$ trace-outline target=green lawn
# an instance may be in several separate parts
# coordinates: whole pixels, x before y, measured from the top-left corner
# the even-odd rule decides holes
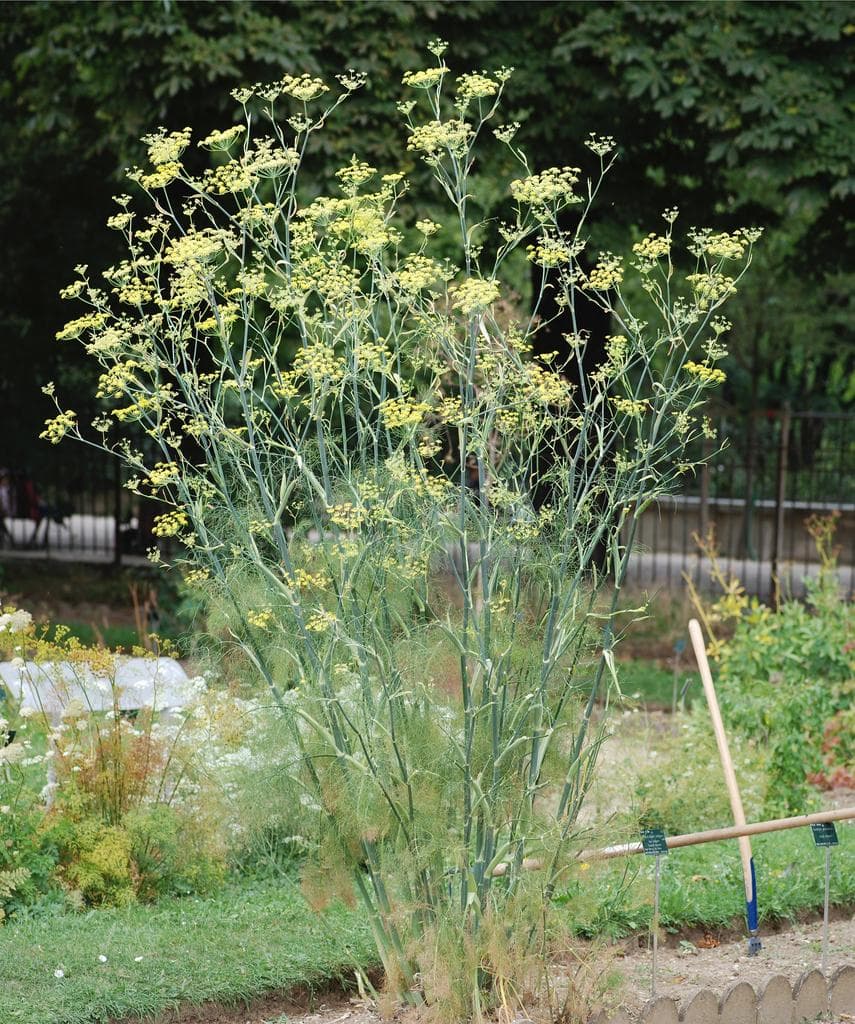
[[[271,991],[346,976],[353,980],[353,966],[374,964],[373,941],[360,913],[336,906],[319,915],[306,905],[294,880],[285,879],[231,885],[215,898],[165,900],[155,906],[36,918],[0,927],[0,1022],[6,1024],[88,1024],[126,1015],[155,1013],[183,1003],[215,999],[230,1003]]]
[[[675,674],[674,669],[654,660],[640,659],[620,661],[618,665],[618,677],[623,697],[650,709],[671,709],[676,695],[678,708],[681,704],[680,698],[683,693],[683,706],[689,708],[702,689],[694,660],[684,652]]]

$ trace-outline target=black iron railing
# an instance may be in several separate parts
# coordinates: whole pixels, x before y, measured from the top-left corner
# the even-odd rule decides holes
[[[717,417],[718,435],[728,446],[693,477],[686,479],[682,492],[652,505],[642,517],[627,581],[646,587],[682,585],[683,573],[689,573],[699,586],[709,585],[709,567],[695,542],[713,527],[723,568],[740,576],[749,592],[768,595],[778,586],[800,593],[802,576],[817,572],[817,555],[804,524],[809,515],[838,513],[836,540],[842,581],[850,594],[855,590],[855,416],[786,412]],[[0,510],[6,508],[0,528],[0,553],[119,563],[143,555],[155,542],[150,529],[157,507],[122,488],[115,460],[95,459],[84,466],[55,467],[30,480],[41,507],[41,518],[23,498],[22,479],[28,476],[15,470],[13,510],[0,477]]]

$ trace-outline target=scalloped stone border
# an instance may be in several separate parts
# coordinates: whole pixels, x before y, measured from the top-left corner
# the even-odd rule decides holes
[[[739,981],[728,987],[720,997],[710,990],[701,988],[684,1006],[673,998],[664,996],[648,1001],[637,1016],[622,1009],[610,1015],[601,1011],[589,1024],[706,1024],[796,1024],[829,1015],[833,1018],[843,1014],[855,1014],[855,966],[841,966],[828,979],[818,970],[811,970],[800,976],[792,986],[784,975],[772,975],[757,991],[749,982]]]

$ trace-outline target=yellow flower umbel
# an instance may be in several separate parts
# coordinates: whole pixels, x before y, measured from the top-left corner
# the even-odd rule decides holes
[[[713,385],[724,383],[726,379],[726,375],[724,371],[718,368],[712,367],[692,361],[687,361],[683,367],[686,372],[698,379],[702,384]]]
[[[423,70],[405,72],[402,79],[403,84],[411,88],[422,89],[427,90],[435,87],[449,71],[448,67],[444,65],[439,66]]]
[[[620,285],[623,280],[622,258],[616,255],[608,252],[600,254],[597,263],[588,276],[588,280],[583,284],[583,288],[601,291],[607,291]]]
[[[560,168],[554,167],[524,178],[515,180],[510,183],[511,194],[520,205],[530,207],[540,219],[545,219],[549,214],[568,205],[582,202],[582,197],[576,194],[575,187],[579,180],[581,172],[579,168],[566,166]]]
[[[500,290],[497,281],[473,278],[469,278],[456,286],[453,292],[452,307],[467,317],[472,317],[484,312],[488,307],[500,297]]]
[[[45,425],[45,429],[39,436],[53,444],[58,444],[68,433],[76,428],[77,424],[77,414],[72,410],[66,410],[61,412],[55,417],[46,421]]]
[[[163,538],[173,537],[178,535],[189,525],[189,518],[187,514],[184,510],[176,509],[155,518],[154,525],[151,532],[156,536]]]
[[[411,428],[420,424],[425,414],[430,411],[430,406],[423,402],[414,401],[407,398],[393,398],[383,402],[377,407],[385,424],[389,429]]]

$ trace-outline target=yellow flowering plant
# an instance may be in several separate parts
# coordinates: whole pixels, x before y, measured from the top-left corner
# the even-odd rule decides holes
[[[228,738],[213,720],[219,694],[209,691],[203,678],[176,680],[158,654],[136,647],[130,657],[98,645],[84,645],[62,625],[37,624],[26,610],[7,607],[0,612],[0,656],[6,660],[5,692],[0,697],[0,803],[8,815],[0,824],[7,830],[30,822],[42,848],[50,853],[50,873],[39,870],[41,888],[61,887],[73,903],[123,905],[174,892],[203,891],[222,883],[229,838]],[[226,695],[218,715],[240,719],[243,703]],[[24,853],[9,843],[13,868]]]
[[[699,410],[723,352],[716,315],[749,263],[752,236],[694,235],[698,282],[680,286],[672,262],[675,212],[629,256],[586,254],[586,220],[616,152],[613,139],[592,135],[581,166],[533,170],[510,125],[492,127],[510,77],[508,69],[452,77],[435,43],[436,66],[406,75],[403,113],[408,150],[426,163],[444,196],[459,232],[454,263],[432,253],[433,220],[404,223],[399,202],[410,186],[399,171],[384,174],[356,157],[338,173],[338,194],[307,198],[300,175],[314,136],[361,80],[343,75],[338,96],[316,79],[294,79],[235,91],[244,122],[207,136],[200,145],[218,151],[215,166],[196,175],[181,162],[193,139],[163,130],[148,137],[152,167],[133,173],[152,212],[131,213],[129,199],[118,198],[129,258],[94,281],[85,266],[65,294],[91,307],[57,335],[78,340],[103,368],[99,445],[117,454],[132,471],[132,486],[172,507],[158,519],[158,533],[182,543],[176,562],[206,595],[211,616],[263,677],[291,728],[300,756],[288,764],[322,818],[320,849],[305,879],[348,880],[367,907],[392,992],[454,1021],[476,1017],[505,991],[504,978],[540,959],[552,927],[551,894],[574,864],[580,813],[603,734],[591,724],[595,702],[614,693],[618,598],[639,516],[655,497],[676,487],[705,428]],[[477,149],[504,145],[520,168],[504,186],[508,204],[495,247],[472,212],[470,179]],[[615,326],[604,363],[591,369],[574,313],[581,293],[610,312]],[[569,366],[532,359],[547,285],[568,325]],[[504,265],[519,248],[542,270],[532,313],[508,315]],[[620,287],[630,273],[639,277],[658,314],[654,323],[633,316]],[[73,412],[59,405],[45,437],[85,436]],[[453,684],[438,685],[432,650],[453,649]],[[121,428],[130,421],[147,436],[145,447]]]

